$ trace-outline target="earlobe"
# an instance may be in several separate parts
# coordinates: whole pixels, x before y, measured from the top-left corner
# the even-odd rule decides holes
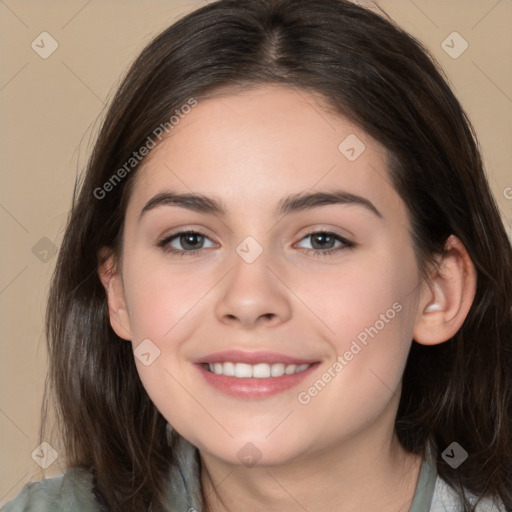
[[[439,270],[434,271],[428,282],[424,283],[418,306],[418,310],[413,332],[413,337],[416,342],[426,345],[439,344],[452,338],[460,328],[466,318],[475,297],[477,277],[475,268],[462,242],[456,237],[452,235],[448,239],[445,245],[445,253],[439,257]]]
[[[125,301],[123,285],[120,273],[117,268],[116,262],[114,254],[103,248],[98,255],[98,274],[105,290],[111,327],[118,336],[126,340],[131,340],[131,333],[129,316]]]

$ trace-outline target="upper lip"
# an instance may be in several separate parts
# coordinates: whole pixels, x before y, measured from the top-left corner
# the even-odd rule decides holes
[[[319,361],[317,360],[305,359],[270,351],[254,351],[232,350],[226,350],[209,354],[196,359],[194,363],[219,363],[228,362],[252,364],[265,363],[269,364],[276,363],[301,365],[302,364],[311,364]]]

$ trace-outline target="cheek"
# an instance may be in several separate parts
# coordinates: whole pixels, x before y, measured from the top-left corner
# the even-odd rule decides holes
[[[125,287],[130,319],[130,324],[135,344],[142,339],[147,338],[164,341],[172,337],[175,330],[188,324],[192,313],[201,302],[215,282],[213,277],[194,270],[194,278],[191,278],[189,267],[177,265],[171,266],[164,263],[161,258],[135,258],[126,267],[125,272],[127,277]]]
[[[380,334],[387,333],[393,338],[397,335],[396,328],[403,323],[405,311],[414,295],[414,290],[417,285],[415,266],[408,257],[396,259],[388,254],[383,253],[354,258],[340,265],[340,271],[333,267],[332,271],[310,274],[304,273],[296,284],[305,303],[322,323],[327,327],[326,334],[331,338],[339,353],[347,349],[350,341],[359,337],[362,342],[377,330]]]
[[[358,291],[340,299],[346,308],[336,318],[333,314],[331,325],[337,333],[329,338],[333,351],[332,362],[327,363],[322,373],[316,375],[299,390],[297,400],[300,414],[296,416],[311,424],[312,431],[320,432],[326,443],[343,435],[352,435],[370,425],[398,405],[401,381],[411,342],[412,322],[413,317],[405,301],[395,300],[398,295],[385,288],[379,298],[372,294],[369,300],[362,286]]]
[[[315,312],[329,330],[324,330],[333,350],[330,373],[337,376],[326,375],[324,379],[334,383],[328,385],[340,400],[355,403],[361,406],[381,402],[385,396],[389,397],[398,388],[412,340],[417,284],[417,272],[413,253],[407,251],[397,255],[390,251],[385,254],[376,254],[350,263],[344,271],[337,274],[317,276],[315,285],[304,296],[309,303],[316,305]],[[337,358],[339,364],[334,367]]]
[[[187,363],[182,356],[181,347],[193,335],[194,327],[198,323],[202,310],[204,298],[211,286],[206,276],[201,277],[200,273],[195,273],[195,278],[191,279],[189,271],[185,271],[185,264],[178,268],[172,268],[156,258],[152,259],[146,258],[133,258],[126,265],[125,269],[126,278],[125,283],[137,370],[142,383],[151,400],[167,421],[179,430],[185,429],[189,423],[204,421],[195,402],[187,391],[192,386],[187,380]],[[144,358],[137,358],[137,348],[145,343],[148,348],[143,353],[150,353],[150,364],[145,364]]]
[[[187,391],[193,388],[194,382],[190,382],[189,367],[190,363],[183,355],[182,348],[193,336],[206,317],[206,309],[211,307],[208,295],[219,278],[213,275],[211,271],[194,269],[192,279],[190,267],[186,265],[168,265],[159,257],[151,258],[146,254],[140,258],[132,252],[132,257],[126,263],[123,270],[125,275],[125,289],[128,305],[133,344],[136,354],[138,345],[146,342],[148,349],[144,353],[150,352],[150,364],[144,364],[143,358],[135,360],[141,381],[151,400],[169,422],[176,428],[185,427],[189,421],[204,421],[200,409]]]

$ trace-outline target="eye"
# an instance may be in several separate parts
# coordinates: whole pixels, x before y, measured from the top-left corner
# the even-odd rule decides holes
[[[188,230],[190,231],[181,231],[173,234],[159,241],[157,245],[167,252],[183,255],[182,256],[195,254],[201,251],[207,247],[212,247],[217,245],[209,239],[205,234],[198,231]],[[210,241],[210,245],[205,246],[206,241]]]
[[[305,248],[306,252],[321,256],[330,255],[341,250],[354,248],[356,244],[350,241],[338,233],[330,231],[318,231],[309,233],[301,239],[301,241],[309,239],[311,240],[311,248]]]
[[[195,255],[207,248],[214,247],[216,244],[209,239],[207,235],[201,232],[192,230],[185,230],[173,234],[164,238],[156,244],[165,251],[182,256],[190,256]],[[316,256],[327,256],[342,250],[353,248],[357,245],[336,232],[328,231],[316,231],[308,234],[301,239],[301,242],[308,239],[311,239],[311,248],[303,248],[306,253],[311,253]]]

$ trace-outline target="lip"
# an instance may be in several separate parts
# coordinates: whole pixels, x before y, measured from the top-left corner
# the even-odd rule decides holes
[[[196,359],[192,362],[199,364],[204,363],[221,363],[225,362],[244,363],[254,365],[260,363],[273,364],[271,363],[294,364],[298,365],[305,364],[313,364],[319,361],[318,360],[310,359],[303,359],[271,351],[252,351],[254,352],[239,350],[226,350],[206,355]]]
[[[261,400],[289,390],[297,386],[311,375],[322,362],[293,357],[273,352],[248,352],[232,350],[219,352],[202,357],[193,362],[195,366],[208,385],[225,395],[244,400]],[[204,367],[204,363],[229,362],[237,363],[256,364],[261,363],[305,364],[311,364],[309,368],[299,373],[277,377],[259,378],[240,378],[212,373]]]

